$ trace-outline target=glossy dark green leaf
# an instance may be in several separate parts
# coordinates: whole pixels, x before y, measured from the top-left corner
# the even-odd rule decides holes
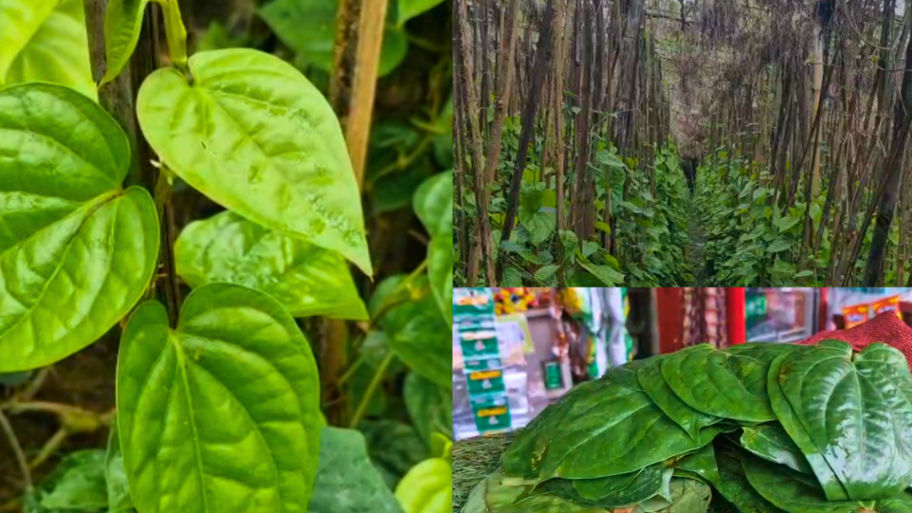
[[[130,318],[122,338],[117,375],[118,430],[133,501],[141,513],[171,513],[178,510],[206,513],[295,513],[307,511],[316,471],[322,420],[320,416],[318,372],[308,344],[293,319],[278,302],[263,292],[228,284],[208,284],[194,290],[184,301],[176,329],[171,328],[163,305],[152,300],[141,305]]]
[[[366,309],[358,294],[347,263],[341,255],[317,246],[302,239],[286,236],[257,224],[227,210],[205,220],[193,222],[183,229],[174,246],[175,261],[179,275],[193,288],[211,282],[227,282],[259,289],[275,297],[296,317],[314,316],[319,315],[344,319],[367,320]]]
[[[250,49],[224,49],[196,53],[188,61],[192,82],[174,68],[157,70],[144,81],[137,99],[137,113],[143,133],[164,164],[189,184],[220,204],[246,218],[287,235],[305,239],[321,247],[338,252],[353,262],[367,274],[371,273],[359,192],[340,126],[333,110],[317,88],[292,66],[275,56]]]
[[[284,44],[296,52],[300,61],[314,66],[325,71],[330,71],[332,67],[333,52],[338,4],[337,0],[274,0],[261,7],[258,13]],[[396,27],[388,26],[384,32],[379,69],[379,75],[383,76],[389,73],[403,61],[408,49],[408,41],[404,32]]]
[[[406,406],[415,428],[425,441],[430,444],[432,433],[440,433],[452,438],[452,393],[450,389],[442,387],[412,371],[405,379],[403,391]]]
[[[664,356],[657,356],[643,361],[637,368],[637,379],[643,390],[655,404],[670,418],[674,421],[694,439],[699,438],[699,433],[701,429],[718,421],[718,417],[703,413],[687,405],[675,394],[665,381],[661,371],[661,366]]]
[[[386,333],[389,344],[394,353],[415,372],[437,384],[448,389],[452,386],[452,338],[450,328],[439,312],[439,308],[430,291],[427,276],[419,276],[407,287],[411,294],[408,300],[394,303],[381,318],[380,325]],[[398,287],[406,277],[394,276],[385,280],[385,287]]]
[[[43,366],[63,358],[92,343],[126,315],[147,288],[155,268],[159,244],[159,225],[154,203],[144,188],[120,189],[130,164],[129,142],[115,121],[93,101],[67,88],[48,84],[25,84],[0,90],[0,167],[0,355],[0,373]]]
[[[649,399],[637,382],[636,371],[629,367],[617,367],[598,380],[584,383],[571,390],[561,401],[548,407],[520,432],[504,454],[503,467],[506,474],[542,481],[557,477],[572,479],[590,479],[627,473],[691,452],[707,444],[718,431],[715,427],[703,429],[700,440],[694,440]]]
[[[744,427],[739,440],[742,447],[760,457],[772,462],[782,464],[796,471],[809,474],[813,472],[801,451],[781,425],[777,422]]]
[[[706,484],[697,480],[682,478],[673,478],[669,484],[668,497],[657,496],[645,501],[637,506],[636,513],[705,513],[709,508],[712,498],[712,489]]]
[[[795,472],[785,467],[745,455],[741,465],[751,486],[762,496],[772,504],[788,513],[888,513],[912,511],[912,495],[902,492],[876,500],[861,501],[857,500],[838,501],[828,500],[819,485],[812,476]]]
[[[662,363],[662,373],[668,385],[681,400],[693,408],[705,413],[719,417],[749,422],[762,422],[775,420],[766,392],[769,363],[777,353],[790,351],[793,346],[782,344],[744,344],[720,351],[704,343],[677,352],[665,358]]]
[[[321,440],[319,463],[315,487],[309,508],[309,513],[402,513],[402,509],[392,492],[387,486],[370,461],[363,435],[355,430],[324,427]]]
[[[718,468],[714,449],[713,445],[710,444],[695,452],[687,455],[674,463],[675,475],[684,475],[696,479],[701,479],[709,483],[716,483],[721,479]]]
[[[83,0],[3,0],[0,4],[0,86],[36,81],[49,82],[69,87],[92,99],[96,99],[97,95],[90,68],[87,34],[84,19]]]
[[[429,458],[412,468],[403,478],[396,487],[395,496],[399,501],[405,513],[452,513],[452,467],[449,460],[442,458]]]
[[[842,498],[837,486],[827,481],[831,472],[842,486],[846,498],[858,500],[884,497],[896,494],[912,484],[912,406],[904,392],[912,381],[908,367],[898,363],[906,359],[898,350],[884,344],[872,344],[859,353],[853,353],[850,344],[833,340],[822,342],[812,349],[796,352],[782,360],[775,376],[781,391],[792,411],[777,412],[783,426],[804,453],[830,500]]]
[[[37,503],[42,511],[80,511],[95,512],[107,507],[107,500],[104,469],[105,451],[94,449],[71,452],[60,462],[54,470],[39,486],[36,492]]]
[[[712,483],[715,490],[728,501],[744,513],[786,513],[762,497],[751,485],[744,474],[740,459],[731,453],[719,451],[716,456],[720,476],[720,480]]]
[[[594,479],[579,479],[575,480],[555,479],[547,481],[538,486],[533,493],[555,495],[583,505],[606,508],[621,507],[634,505],[651,498],[658,494],[671,480],[673,469],[662,464],[649,466],[631,473]],[[534,501],[533,494],[527,499],[517,500],[517,506],[530,499]]]

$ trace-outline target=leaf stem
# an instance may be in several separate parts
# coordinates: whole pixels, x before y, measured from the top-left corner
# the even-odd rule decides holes
[[[26,492],[30,491],[33,486],[32,476],[24,453],[13,429],[8,419],[0,408],[0,425],[9,441],[26,484]]]
[[[391,363],[394,357],[393,351],[389,351],[379,365],[367,389],[364,393],[358,406],[350,422],[349,427],[355,429],[362,419],[370,400],[378,387],[387,369]]]

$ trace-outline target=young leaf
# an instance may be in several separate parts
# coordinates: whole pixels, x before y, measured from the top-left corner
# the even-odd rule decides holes
[[[48,84],[25,84],[0,90],[0,170],[0,355],[0,372],[28,369],[50,364],[92,343],[121,319],[140,298],[152,277],[158,255],[159,225],[154,203],[144,188],[132,187],[124,191],[119,187],[130,165],[128,140],[114,120],[91,100],[67,88]]]
[[[301,239],[286,236],[257,224],[229,211],[225,211],[205,220],[193,222],[182,231],[175,244],[174,250],[177,272],[192,288],[211,282],[227,282],[263,290],[277,299],[296,317],[320,315],[344,319],[367,320],[366,309],[358,294],[347,263],[342,256]]]
[[[82,0],[3,0],[0,4],[0,86],[35,81],[50,82],[70,87],[92,99],[98,98],[92,78]]]
[[[396,488],[395,495],[399,501],[405,513],[452,513],[452,467],[449,460],[442,458],[430,458],[420,463],[411,469],[400,482]]]
[[[277,57],[251,49],[227,49],[196,53],[188,61],[192,82],[174,68],[160,69],[147,78],[140,89],[137,101],[138,118],[144,135],[166,165],[189,184],[224,206],[253,221],[287,235],[303,238],[321,247],[339,252],[369,275],[371,271],[359,193],[339,123],[326,99],[299,71]]]
[[[333,513],[342,511],[346,513],[402,513],[402,509],[393,494],[369,459],[365,440],[360,431],[330,427],[323,427],[319,463],[314,493],[309,506],[309,513]]]
[[[231,284],[208,284],[196,289],[185,299],[176,328],[171,329],[165,308],[155,300],[144,303],[132,314],[122,337],[117,373],[118,430],[133,501],[142,513],[189,511],[204,513],[285,513],[306,511],[315,477],[321,427],[318,374],[308,343],[291,317],[280,304],[263,292]]]
[[[139,38],[143,19],[146,7],[150,1],[160,4],[164,14],[165,30],[172,63],[179,66],[184,66],[186,62],[186,30],[182,21],[177,0],[109,0],[105,16],[104,25],[107,69],[101,83],[107,83],[117,77],[132,56]]]

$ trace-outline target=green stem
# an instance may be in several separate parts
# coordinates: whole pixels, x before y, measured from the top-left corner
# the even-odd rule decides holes
[[[30,491],[33,487],[33,483],[29,467],[23,451],[13,428],[5,414],[0,409],[0,427],[5,433],[9,441],[26,484],[26,492]]]
[[[349,427],[355,429],[363,417],[370,400],[382,380],[386,370],[394,358],[394,354],[390,351],[386,355],[379,365],[367,389],[363,395],[359,404],[350,422]]]

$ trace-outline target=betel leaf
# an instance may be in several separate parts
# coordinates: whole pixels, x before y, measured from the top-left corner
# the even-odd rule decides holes
[[[839,489],[826,481],[830,470],[845,490],[845,498],[858,500],[879,498],[899,493],[912,483],[912,406],[904,392],[912,381],[908,367],[896,364],[905,357],[898,350],[884,344],[874,344],[855,354],[848,343],[829,339],[808,350],[795,352],[781,361],[776,378],[780,391],[792,409],[780,417],[780,422],[802,450],[818,477],[829,499],[839,499]],[[826,467],[817,458],[818,453]]]
[[[84,19],[83,0],[3,0],[0,4],[0,86],[35,81],[50,82],[70,87],[92,99],[97,97],[90,66],[87,34]]]
[[[181,17],[177,0],[110,0],[105,11],[104,28],[106,52],[106,71],[101,81],[102,85],[112,80],[123,70],[133,53],[139,39],[144,15],[147,5],[151,2],[158,3],[163,10],[166,34],[172,62],[182,65],[186,62],[186,32]]]
[[[779,423],[775,422],[749,426],[743,426],[743,430],[739,440],[741,446],[754,454],[771,462],[782,464],[796,471],[809,474],[813,472],[807,461],[798,447]]]
[[[324,427],[322,433],[318,470],[313,494],[309,507],[309,513],[333,513],[341,511],[348,513],[403,513],[397,500],[369,459],[366,445],[363,435],[357,430]]]
[[[0,355],[0,373],[44,366],[65,357],[95,341],[125,315],[140,298],[151,279],[158,254],[159,225],[154,203],[144,188],[120,189],[131,161],[128,140],[115,121],[91,100],[68,88],[47,84],[26,84],[0,89],[0,204]]]
[[[451,331],[441,315],[429,289],[427,276],[419,276],[406,287],[409,295],[406,301],[391,296],[389,306],[379,322],[394,353],[414,371],[438,385],[449,389],[452,385],[452,344]],[[374,296],[392,294],[391,290],[398,289],[407,278],[400,275],[387,278],[378,288]]]
[[[769,363],[776,354],[790,350],[793,346],[782,344],[745,344],[729,348],[725,351],[719,351],[705,343],[682,350],[662,359],[662,373],[668,385],[681,400],[697,410],[720,417],[750,422],[762,422],[775,420],[766,392]]]
[[[453,252],[452,210],[453,202],[452,171],[434,175],[423,182],[415,192],[413,199],[413,209],[431,236],[427,251],[428,273],[432,294],[447,322],[452,325],[452,277],[454,257]]]
[[[211,282],[227,282],[263,290],[279,300],[293,316],[301,317],[320,315],[344,319],[367,320],[367,311],[359,296],[346,261],[339,253],[322,248],[302,239],[286,236],[257,224],[229,211],[225,211],[205,220],[193,222],[183,229],[174,246],[174,257],[178,274],[193,288]]]
[[[108,505],[107,500],[104,469],[105,451],[94,449],[71,452],[60,462],[52,473],[39,485],[35,495],[40,511],[100,511]]]
[[[630,473],[593,479],[568,480],[562,479],[553,479],[540,484],[527,498],[517,500],[517,506],[528,500],[535,501],[535,495],[546,494],[558,496],[583,505],[610,508],[634,505],[657,495],[669,482],[674,471],[663,464],[655,464]]]
[[[627,366],[610,369],[600,380],[584,383],[571,390],[563,399],[545,410],[520,432],[504,454],[503,467],[506,474],[542,481],[556,477],[571,479],[588,479],[628,473],[693,451],[709,443],[718,431],[714,426],[701,431],[700,441],[693,439],[653,403],[639,385],[633,368]]]
[[[674,421],[694,439],[699,438],[699,433],[701,429],[714,423],[720,418],[703,413],[689,406],[677,397],[665,381],[661,371],[661,363],[664,356],[659,356],[642,361],[637,368],[637,379],[643,390],[649,397],[668,417]]]
[[[404,380],[403,393],[407,409],[416,430],[429,445],[433,433],[440,433],[452,438],[452,394],[450,390],[436,384],[412,371]]]
[[[193,290],[183,303],[176,329],[171,329],[165,308],[155,300],[142,304],[129,319],[122,338],[117,371],[117,421],[123,456],[134,505],[143,513],[190,511],[205,513],[265,513],[306,512],[316,472],[322,420],[320,416],[318,371],[308,344],[292,318],[278,302],[263,292],[231,284],[208,284]]]
[[[739,458],[735,454],[725,451],[719,451],[716,455],[720,479],[711,483],[715,489],[729,502],[737,507],[739,511],[750,513],[786,513],[762,497],[750,484],[745,475]]]
[[[370,275],[371,271],[359,193],[340,126],[332,109],[317,88],[291,65],[272,55],[249,49],[224,49],[196,53],[188,61],[192,82],[178,70],[171,68],[157,70],[144,81],[137,98],[137,114],[143,133],[164,164],[189,184],[225,207],[253,221],[287,235],[303,238],[317,245],[340,253]]]
[[[401,26],[410,19],[430,10],[443,2],[445,0],[398,0],[397,5],[397,24]]]
[[[452,467],[450,461],[444,458],[430,458],[423,461],[411,469],[402,479],[396,487],[395,496],[399,501],[405,513],[452,513],[452,489],[453,485],[452,474]]]
[[[744,455],[742,461],[743,471],[751,486],[766,500],[777,507],[789,513],[895,513],[912,511],[912,495],[902,492],[876,500],[863,501],[855,500],[838,501],[828,500],[819,485],[812,476],[795,472],[787,468],[757,458]]]
[[[579,504],[559,496],[548,494],[538,494],[529,496],[526,500],[519,502],[519,498],[528,494],[533,486],[525,483],[516,483],[515,479],[506,477],[501,473],[497,472],[488,476],[473,489],[461,513],[612,513],[613,509],[608,509]]]
[[[637,506],[636,513],[705,513],[710,506],[712,498],[712,489],[706,484],[697,480],[682,478],[675,478],[670,481],[667,497],[657,496],[645,501]]]
[[[133,511],[133,504],[129,490],[129,486],[120,445],[120,441],[117,433],[116,422],[111,427],[105,459],[105,467],[104,472],[106,484],[108,513],[119,513],[123,511]]]
[[[439,173],[427,179],[416,189],[413,199],[413,209],[430,235],[435,236],[439,234],[452,234],[453,199],[452,170],[447,172]]]
[[[337,12],[339,3],[335,0],[274,0],[260,8],[259,14],[283,43],[296,52],[298,61],[305,64],[310,64],[321,70],[330,71],[333,64],[333,43],[335,39]],[[378,74],[384,76],[396,68],[405,58],[408,48],[408,40],[404,30],[388,24],[384,31]]]

